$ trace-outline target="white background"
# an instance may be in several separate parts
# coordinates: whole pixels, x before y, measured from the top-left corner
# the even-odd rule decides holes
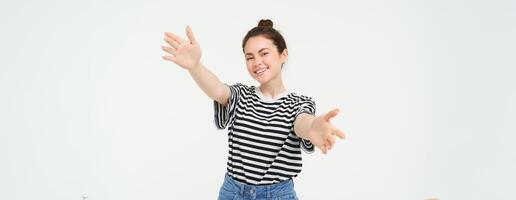
[[[242,37],[262,18],[271,18],[286,39],[291,56],[283,72],[287,89],[314,97],[318,115],[337,107],[342,110],[333,123],[347,133],[347,139],[339,142],[329,154],[304,154],[304,169],[295,180],[296,190],[300,199],[376,199],[409,200],[435,197],[449,200],[470,199],[515,199],[516,139],[516,3],[511,1],[318,1],[307,3],[296,1],[207,2],[189,1],[48,1],[1,1],[0,10],[0,198],[12,200],[81,200],[84,193],[91,200],[188,199],[215,199],[224,176],[227,156],[227,131],[217,130],[213,122],[213,103],[195,84],[186,71],[172,63],[161,60],[164,30],[185,36],[184,29],[187,24],[191,25],[203,50],[202,62],[226,83],[256,84],[247,73],[241,47]]]

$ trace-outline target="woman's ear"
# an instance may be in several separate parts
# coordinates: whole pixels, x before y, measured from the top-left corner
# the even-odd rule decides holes
[[[288,50],[286,49],[284,49],[280,56],[282,64],[283,63],[285,63],[288,59]]]

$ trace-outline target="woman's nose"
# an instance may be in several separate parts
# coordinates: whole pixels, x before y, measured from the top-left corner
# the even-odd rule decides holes
[[[254,65],[256,66],[260,66],[258,65],[262,64],[262,59],[258,57],[257,56],[254,60]]]

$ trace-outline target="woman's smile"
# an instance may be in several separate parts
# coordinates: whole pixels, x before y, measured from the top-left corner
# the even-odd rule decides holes
[[[261,75],[262,74],[270,68],[268,67],[263,67],[261,68],[260,68],[256,70],[255,69],[255,74]]]

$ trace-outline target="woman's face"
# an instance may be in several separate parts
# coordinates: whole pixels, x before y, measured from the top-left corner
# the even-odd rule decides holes
[[[266,83],[274,78],[281,73],[281,65],[288,59],[288,54],[286,48],[282,54],[278,53],[277,47],[273,43],[273,41],[262,36],[256,36],[248,39],[245,45],[244,50],[245,58],[248,72],[253,78],[262,84]]]

